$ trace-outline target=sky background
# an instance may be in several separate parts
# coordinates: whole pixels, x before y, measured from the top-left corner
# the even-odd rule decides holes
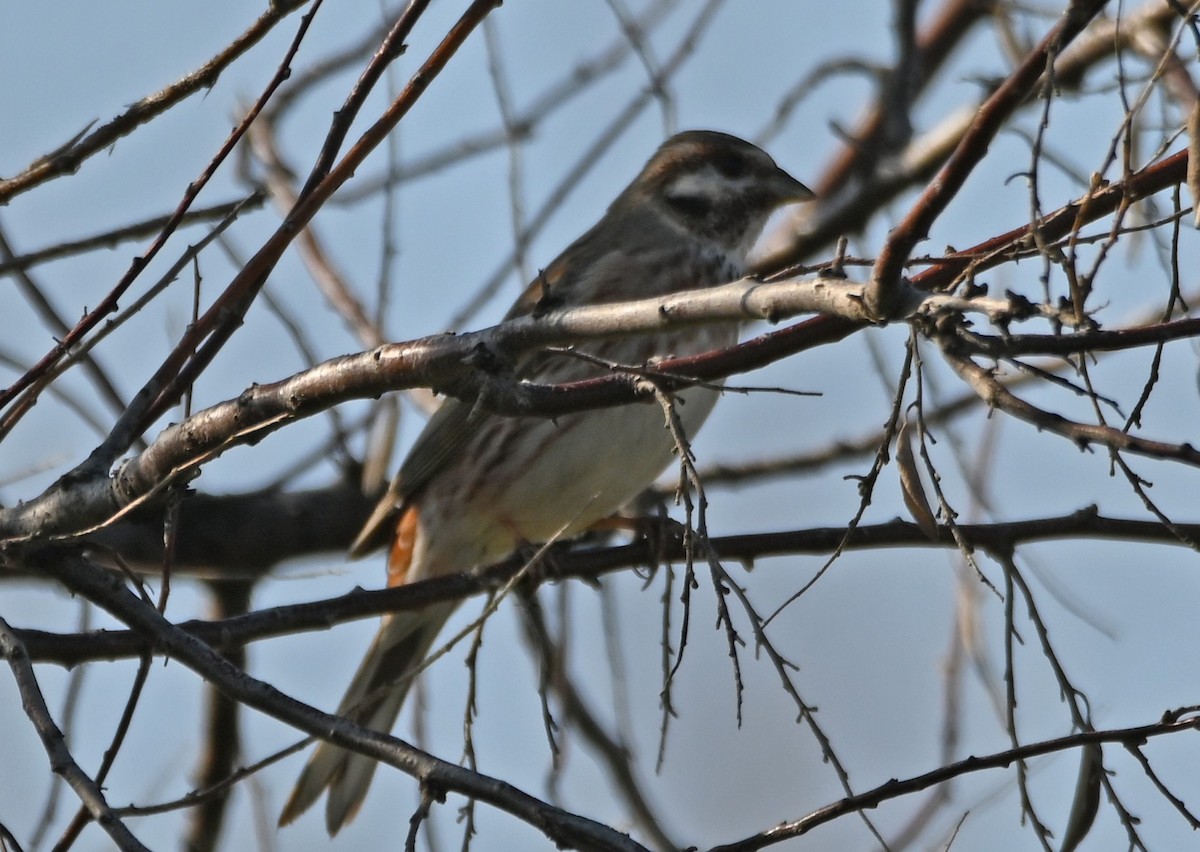
[[[736,726],[734,684],[706,576],[702,578],[661,772],[656,774],[662,572],[649,582],[629,572],[603,580],[619,625],[621,655],[615,677],[599,592],[581,583],[544,591],[572,623],[572,673],[610,722],[614,676],[624,691],[642,779],[671,836],[702,846],[733,840],[836,801],[843,793],[766,660],[743,654],[746,689],[741,730]],[[959,585],[956,553],[916,550],[848,553],[771,627],[777,646],[798,665],[797,682],[859,790],[938,767],[944,668],[962,588],[973,590],[984,645],[981,674],[967,676],[958,759],[1009,745],[987,690],[1001,687],[1004,603],[977,583]],[[250,24],[259,8],[237,3],[50,3],[0,5],[0,176],[9,176],[82,130],[195,68]],[[669,110],[653,100],[575,188],[528,247],[527,273],[543,266],[598,217],[668,131],[704,126],[758,139],[787,92],[824,62],[891,63],[890,3],[733,0],[723,6],[670,86]],[[1196,555],[1182,548],[1065,541],[1023,549],[1022,561],[1070,678],[1088,693],[1097,726],[1142,725],[1197,699]],[[299,21],[294,15],[222,75],[217,83],[61,179],[0,208],[0,224],[17,251],[28,251],[169,211],[273,72]],[[395,201],[392,307],[385,324],[396,341],[441,331],[513,250],[509,156],[502,148],[401,186]],[[886,419],[908,331],[891,326],[774,365],[743,381],[821,395],[728,394],[694,446],[702,464],[816,449],[876,431]],[[976,417],[935,433],[944,486],[971,521],[963,470],[986,469],[991,505],[984,517],[1006,520],[1068,513],[1095,503],[1108,515],[1148,518],[1143,505],[1105,459],[1008,419]],[[550,763],[533,668],[511,604],[489,622],[479,663],[479,768],[544,797]],[[289,829],[269,830],[305,757],[293,756],[237,789],[224,848],[308,850],[398,848],[418,794],[411,778],[380,771],[361,817],[332,842],[324,836],[319,807]],[[107,786],[111,804],[149,803],[185,794],[200,735],[200,683],[182,664],[155,665],[132,732]],[[609,2],[508,1],[491,18],[515,106],[526,107],[577,63],[618,39],[621,30]],[[858,457],[813,475],[741,489],[710,489],[712,534],[845,525],[859,507],[855,480],[871,463]],[[605,125],[646,85],[646,69],[634,57],[542,122],[521,150],[521,200],[531,216]],[[415,161],[500,124],[483,31],[476,32],[394,134],[400,162]],[[1028,220],[1028,150],[1035,112],[1017,118],[930,236],[928,251],[967,246]],[[249,669],[295,697],[332,710],[376,627],[368,620],[251,646]],[[765,145],[787,171],[814,185],[874,91],[869,76],[848,72],[815,85]],[[0,448],[0,501],[34,497],[97,442],[89,427],[47,398]],[[1013,772],[993,771],[960,781],[952,805],[915,848],[942,849],[963,813],[954,849],[1035,849],[1033,833],[1020,827]],[[27,841],[46,800],[46,759],[23,714],[11,679],[0,681],[0,822]],[[280,322],[260,305],[196,388],[197,408],[305,368]],[[1078,195],[1083,177],[1102,162],[1121,113],[1115,98],[1056,103],[1047,150],[1068,157],[1075,171],[1045,168],[1040,191],[1048,209]],[[191,276],[99,350],[127,396],[139,388],[189,320]],[[211,493],[247,491],[273,481],[290,460],[323,444],[329,422],[316,417],[208,465],[195,487]],[[372,294],[381,271],[383,199],[326,207],[315,224],[334,261],[360,293]],[[350,563],[330,553],[287,565],[256,589],[255,607],[309,600],[383,583],[379,559]],[[109,290],[144,244],[138,241],[38,268],[37,277],[63,315],[71,319]],[[128,695],[133,663],[88,666],[71,750],[85,768],[95,768]],[[287,255],[269,284],[324,359],[363,348],[319,296],[294,253]],[[1163,440],[1197,440],[1197,347],[1188,340],[1166,348],[1162,392],[1147,409],[1148,434]],[[1153,239],[1129,240],[1104,275],[1106,325],[1136,318],[1166,292]],[[1007,69],[994,37],[980,29],[913,113],[918,131],[977,99],[980,79]],[[1070,734],[1070,718],[1028,623],[1017,661],[1023,741]],[[1196,839],[1123,750],[1109,748],[1107,765],[1152,849],[1184,849]],[[460,756],[466,673],[457,650],[428,676],[424,746],[452,762]],[[322,85],[279,128],[284,157],[303,175],[353,77],[353,70]],[[629,825],[588,749],[570,742],[557,795],[566,808],[621,827]],[[341,0],[323,7],[295,64],[298,69],[359,38],[386,14],[378,1]],[[43,585],[7,582],[0,589],[0,614],[15,626],[72,630],[82,605]],[[824,557],[763,558],[749,573],[728,565],[763,613],[771,611],[821,568]],[[1061,833],[1075,781],[1076,754],[1034,760],[1031,782],[1040,816]],[[50,346],[50,334],[1,279],[0,347],[30,364]],[[1161,777],[1194,808],[1200,800],[1195,748],[1171,736],[1146,747]],[[401,86],[466,4],[439,0],[417,26],[391,84]],[[543,836],[482,805],[474,849],[551,849]],[[1197,521],[1195,471],[1153,465],[1154,497],[1181,521]],[[1093,378],[1129,409],[1146,375],[1148,353],[1103,359]],[[860,819],[844,818],[780,849],[876,849]],[[246,711],[244,757],[251,763],[299,738],[277,721]],[[700,3],[684,0],[650,36],[650,53],[663,62],[691,26]],[[275,228],[279,214],[269,206],[242,217],[229,242],[245,257]],[[154,850],[178,846],[182,815],[130,820],[132,830]],[[894,470],[886,470],[864,524],[904,515]],[[993,290],[1040,294],[1035,261],[992,274]],[[246,191],[231,160],[199,199],[201,206],[237,198]],[[1125,848],[1124,831],[1105,804],[1085,850]],[[526,276],[515,271],[467,328],[498,321]],[[909,196],[851,243],[851,252],[872,257]],[[206,599],[193,585],[178,583],[168,613],[178,621],[204,613]],[[214,248],[200,262],[208,295],[228,282],[236,263]],[[894,800],[869,815],[889,837],[924,799]],[[441,849],[460,846],[454,796],[433,819]],[[1089,417],[1088,402],[1042,389],[1030,398],[1070,416]],[[52,710],[61,707],[69,673],[47,665],[37,669]],[[205,228],[185,229],[143,277],[152,282]],[[935,400],[959,393],[949,373],[932,365],[928,392]],[[1196,235],[1184,230],[1185,285],[1195,286]],[[332,462],[312,468],[294,486],[321,486],[335,474]],[[387,162],[377,151],[346,190],[382,174]],[[386,105],[386,85],[370,99],[351,139]],[[420,429],[420,416],[407,406],[399,440],[403,448]],[[83,377],[69,374],[65,384],[103,412]],[[107,849],[107,839],[90,828],[76,849]],[[480,612],[472,600],[453,622],[461,628]],[[56,827],[75,809],[64,791]],[[1107,66],[1093,80],[1098,91],[1114,78]],[[982,560],[991,582],[1001,584],[1000,567]],[[994,463],[980,450],[985,436],[995,442]],[[344,407],[351,421],[367,411],[366,403]],[[91,626],[113,626],[93,612]]]

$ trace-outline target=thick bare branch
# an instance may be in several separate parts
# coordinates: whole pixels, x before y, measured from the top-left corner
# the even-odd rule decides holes
[[[192,476],[199,467],[233,447],[254,442],[286,425],[352,399],[374,398],[386,392],[423,386],[478,400],[478,404],[499,413],[551,417],[563,413],[630,402],[651,394],[632,374],[611,376],[561,387],[521,384],[503,376],[503,367],[521,353],[544,346],[730,319],[766,319],[774,321],[803,312],[824,311],[857,328],[865,323],[860,286],[837,279],[819,279],[765,283],[748,279],[701,291],[690,291],[662,298],[549,312],[544,315],[518,318],[480,332],[387,345],[365,353],[335,359],[276,383],[251,387],[234,400],[215,405],[165,430],[145,451],[122,464],[114,476],[71,474],[34,500],[0,513],[0,537],[12,541],[88,533],[157,495],[172,482]],[[655,364],[652,371],[672,388],[687,386],[694,379],[713,380],[746,368],[744,344],[725,361],[719,353],[713,358],[666,359]],[[913,307],[931,311],[972,309],[1009,314],[1015,310],[1002,300],[960,298],[912,293]],[[476,365],[499,364],[491,372]]]

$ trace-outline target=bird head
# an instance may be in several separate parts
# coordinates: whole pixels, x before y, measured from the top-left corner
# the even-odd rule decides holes
[[[714,131],[693,130],[680,133],[666,140],[649,160],[627,190],[614,202],[614,206],[631,203],[655,205],[666,218],[681,230],[713,243],[728,254],[744,257],[760,234],[770,215],[781,206],[814,198],[812,191],[778,166],[768,154],[753,144],[734,136]]]

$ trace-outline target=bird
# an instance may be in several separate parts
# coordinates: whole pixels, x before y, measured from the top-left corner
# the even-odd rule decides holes
[[[649,485],[672,463],[677,447],[659,406],[636,403],[545,418],[493,414],[470,402],[449,397],[432,415],[349,552],[356,557],[386,544],[388,586],[482,568],[532,543],[569,538],[612,516]],[[735,136],[711,130],[689,130],[668,137],[595,225],[543,269],[509,310],[506,320],[548,308],[570,308],[658,296],[725,283],[743,277],[748,255],[772,213],[781,206],[810,199],[814,194],[757,146]],[[384,734],[392,729],[414,675],[456,604],[439,602],[420,611],[387,615],[337,710],[338,714]],[[517,379],[544,384],[568,383],[608,373],[612,364],[640,366],[667,355],[684,356],[735,345],[740,324],[728,321],[582,343],[570,351],[554,350],[525,357],[515,365]],[[377,764],[374,759],[320,741],[279,817],[281,826],[293,821],[327,791],[326,828],[332,836],[360,811]],[[679,421],[689,437],[699,428],[717,401],[717,387],[693,386],[676,394]]]

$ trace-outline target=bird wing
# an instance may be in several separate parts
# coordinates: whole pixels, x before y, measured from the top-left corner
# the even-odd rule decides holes
[[[580,302],[599,302],[586,282],[574,280],[583,275],[600,275],[613,284],[608,300],[630,298],[645,287],[644,270],[637,264],[637,243],[662,237],[649,224],[624,217],[624,225],[617,234],[609,224],[617,220],[607,217],[579,238],[533,279],[505,316],[505,320]],[[460,450],[492,415],[456,398],[447,398],[431,416],[389,486],[349,549],[351,557],[360,557],[387,543],[394,532],[395,521],[407,502],[443,471]],[[592,368],[580,361],[565,364],[557,357],[553,380],[559,382],[585,377]],[[537,377],[544,369],[548,359],[534,355],[517,365],[517,378],[526,379]]]
[[[393,533],[394,521],[408,500],[418,492],[443,469],[462,443],[469,440],[475,428],[471,415],[472,407],[454,398],[447,398],[431,417],[380,500],[350,547],[349,552],[352,557],[360,557],[385,544]]]

